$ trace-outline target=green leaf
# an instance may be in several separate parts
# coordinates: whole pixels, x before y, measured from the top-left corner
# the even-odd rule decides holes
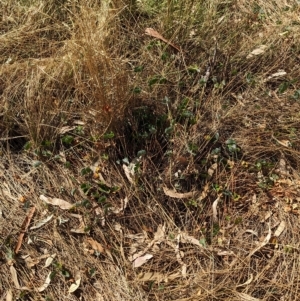
[[[27,141],[24,146],[23,145],[24,150],[29,150],[32,146],[32,145],[31,141]]]
[[[191,73],[199,73],[200,71],[199,67],[196,65],[192,65],[188,67],[188,72]]]
[[[43,164],[42,163],[41,161],[34,161],[33,165],[34,167],[38,167]]]
[[[73,144],[71,143],[74,141],[74,137],[69,135],[64,135],[62,138],[62,142],[67,145]]]
[[[92,173],[92,171],[90,167],[86,167],[81,170],[81,174],[82,176]]]
[[[134,68],[134,72],[142,72],[144,68],[143,66],[137,66]]]
[[[145,155],[146,155],[146,150],[140,150],[139,152],[138,150],[137,157],[141,157]]]
[[[150,87],[159,82],[160,78],[161,77],[155,76],[153,77],[148,80],[148,84]]]
[[[115,134],[111,131],[112,132],[105,133],[103,136],[104,139],[110,139],[114,138]]]
[[[290,82],[284,82],[280,84],[278,88],[278,92],[282,94],[283,93],[287,90],[290,85]]]
[[[141,93],[142,89],[139,87],[134,87],[132,91],[133,93],[137,94]]]
[[[91,187],[92,186],[88,183],[83,183],[82,185],[81,183],[81,188],[84,193],[86,194],[89,190]]]
[[[300,97],[300,89],[295,91],[293,96],[292,97],[293,99],[298,100]]]
[[[206,244],[206,239],[205,238],[201,238],[199,241],[200,244],[204,247],[206,247],[207,243]]]

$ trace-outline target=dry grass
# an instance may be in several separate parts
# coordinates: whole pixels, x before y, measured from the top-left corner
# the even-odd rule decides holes
[[[0,213],[0,300],[296,300],[299,293],[299,182],[300,155],[299,18],[300,7],[298,1],[158,1],[147,0],[135,1],[52,1],[11,1],[0,3],[0,113],[1,149],[0,172],[1,182]],[[36,210],[19,252],[15,250],[23,222],[33,205]],[[63,199],[74,205],[69,211],[42,202],[40,195]],[[144,34],[146,28],[153,28],[176,46],[175,48],[156,38]],[[152,258],[140,267],[134,267],[131,256],[136,255],[152,254]],[[70,287],[80,274],[81,279],[79,288],[69,294]],[[29,229],[52,214],[52,219],[40,228]],[[38,291],[49,274],[51,279],[50,286]],[[265,45],[262,52],[249,57],[250,52]],[[45,267],[46,260],[53,254],[57,255],[49,266]],[[99,242],[96,252],[90,242]],[[11,273],[17,272],[17,283]]]

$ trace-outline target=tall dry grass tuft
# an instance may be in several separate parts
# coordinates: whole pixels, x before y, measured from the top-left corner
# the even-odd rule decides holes
[[[62,125],[72,125],[73,119],[82,119],[93,127],[92,136],[101,136],[110,125],[116,124],[122,118],[123,112],[128,100],[127,91],[127,77],[123,62],[117,58],[111,56],[107,41],[114,21],[113,17],[115,13],[110,8],[108,4],[99,4],[94,1],[88,1],[83,4],[67,3],[63,4],[54,1],[50,3],[39,2],[29,7],[18,4],[5,7],[5,14],[1,27],[9,32],[1,36],[1,52],[3,61],[1,67],[2,130],[5,134],[4,138],[23,136],[37,147],[44,141],[57,141]],[[18,23],[14,20],[18,15],[22,16],[22,22]]]

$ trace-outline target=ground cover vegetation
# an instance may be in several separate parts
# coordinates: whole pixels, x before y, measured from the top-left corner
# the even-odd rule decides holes
[[[0,2],[0,184],[0,300],[248,300],[297,300],[299,295],[300,185],[300,143],[299,138],[300,122],[300,2],[295,0],[212,1],[176,0],[121,0],[49,1],[5,0]]]

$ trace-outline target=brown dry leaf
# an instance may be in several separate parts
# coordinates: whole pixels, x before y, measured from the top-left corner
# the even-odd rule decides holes
[[[24,221],[21,228],[21,234],[20,232],[18,240],[15,250],[16,255],[19,251],[22,244],[25,233],[27,230],[30,222],[32,218],[36,208],[34,207],[32,207]]]
[[[26,200],[27,199],[23,196],[21,196],[17,199],[22,203],[24,203]]]
[[[43,195],[40,195],[40,199],[48,204],[55,205],[53,206],[58,206],[62,209],[66,210],[70,209],[75,206],[74,205],[69,203],[69,202],[63,200],[58,198],[53,198],[47,197]]]
[[[175,49],[179,51],[181,51],[179,47],[175,45],[166,39],[160,34],[155,30],[152,28],[146,28],[145,32],[147,36],[148,35],[151,36],[160,40],[164,42],[169,45]]]
[[[271,229],[269,228],[268,234],[265,238],[263,242],[257,247],[253,250],[252,250],[248,256],[248,258],[249,258],[256,253],[256,252],[269,243],[271,236]]]
[[[146,254],[142,256],[136,258],[133,263],[133,267],[136,268],[141,266],[147,262],[147,261],[153,257],[154,256],[150,254]]]
[[[274,234],[275,237],[279,237],[282,233],[284,230],[286,226],[286,225],[285,221],[281,221],[279,225]]]
[[[208,194],[209,187],[209,183],[207,183],[204,187],[202,192],[201,193],[200,197],[196,200],[199,202],[206,198]]]
[[[180,199],[189,198],[193,197],[195,193],[193,192],[183,193],[179,193],[173,190],[169,189],[165,186],[163,186],[163,190],[166,195],[170,197]]]
[[[219,164],[216,163],[212,164],[208,170],[208,172],[207,172],[210,178],[211,177],[212,177],[214,173],[218,166],[218,165]]]
[[[263,223],[269,219],[272,215],[273,213],[269,211],[269,212],[266,213],[264,217],[260,222]]]
[[[35,290],[38,292],[43,292],[49,285],[51,281],[51,276],[52,272],[50,272],[46,278],[44,284]]]
[[[104,247],[98,242],[91,238],[87,238],[87,240],[86,240],[91,246],[93,250],[100,253],[104,253]]]

